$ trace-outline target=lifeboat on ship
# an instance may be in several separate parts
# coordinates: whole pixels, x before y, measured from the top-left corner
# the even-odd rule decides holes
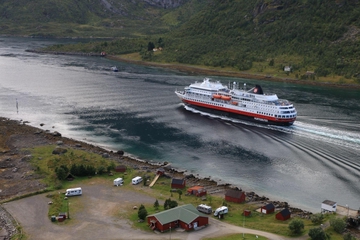
[[[221,99],[221,95],[215,94],[214,93],[213,98],[217,99]]]
[[[227,101],[231,100],[231,97],[229,96],[221,96],[221,99]]]
[[[238,102],[234,101],[233,100],[232,105],[238,105]]]

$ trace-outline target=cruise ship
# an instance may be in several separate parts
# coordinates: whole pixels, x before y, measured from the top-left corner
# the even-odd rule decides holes
[[[175,92],[184,104],[193,108],[223,116],[247,119],[263,123],[279,125],[292,125],[295,121],[297,116],[297,112],[292,103],[287,100],[278,98],[276,94],[265,94],[260,86],[256,85],[250,89],[246,89],[246,84],[241,88],[234,82],[228,86],[224,85],[218,81],[212,81],[206,77],[202,82],[196,82],[192,84],[180,91],[176,90]]]

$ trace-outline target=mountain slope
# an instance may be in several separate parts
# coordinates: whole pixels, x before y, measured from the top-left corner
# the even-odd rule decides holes
[[[360,61],[358,57],[360,50],[360,4],[358,0],[181,0],[67,0],[60,1],[52,0],[33,0],[38,4],[34,7],[23,0],[16,0],[6,3],[4,0],[0,0],[0,33],[24,32],[37,36],[64,36],[131,37],[131,39],[123,38],[114,41],[77,46],[55,46],[56,51],[67,50],[105,51],[109,54],[121,54],[139,52],[144,61],[173,62],[224,68],[236,71],[248,71],[268,75],[282,75],[294,78],[307,78],[311,80],[332,76],[334,80],[343,82],[360,81]],[[153,45],[157,47],[161,46],[163,51],[155,53],[149,51]],[[284,73],[284,66],[291,66],[291,72]]]
[[[359,60],[357,56],[360,50],[359,38],[360,26],[360,5],[358,0],[336,0],[331,1],[315,0],[305,0],[301,1],[293,0],[262,0],[254,1],[236,0],[232,1],[226,0],[217,1],[213,0],[204,10],[184,24],[177,30],[169,34],[171,41],[167,46],[172,49],[157,57],[159,61],[172,61],[211,66],[232,67],[239,70],[246,70],[251,69],[261,73],[273,65],[273,73],[282,72],[284,65],[292,65],[294,72],[298,71],[298,77],[307,77],[303,74],[308,70],[314,71],[318,77],[327,76],[331,74],[335,74],[351,78],[359,78],[360,70]]]
[[[167,23],[161,20],[162,16],[173,9],[187,2],[187,0],[82,0],[36,0],[32,1],[22,0],[11,0],[13,1],[0,0],[0,34],[27,34],[35,36],[88,36],[90,35],[110,37],[123,34],[151,34],[155,32],[163,32],[168,30]]]

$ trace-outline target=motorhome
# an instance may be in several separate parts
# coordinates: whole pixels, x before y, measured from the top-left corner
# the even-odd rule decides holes
[[[217,208],[214,213],[214,216],[217,216],[222,215],[228,213],[228,207],[224,206]]]
[[[212,209],[211,206],[208,206],[204,204],[201,204],[197,206],[197,210],[200,212],[202,212],[206,214],[210,214],[212,213]]]
[[[124,183],[122,178],[116,178],[114,181],[114,186],[119,186],[120,184],[120,186],[124,184],[122,183]]]
[[[143,177],[138,176],[132,179],[132,184],[135,185],[140,183],[140,181],[141,183],[143,179],[141,178]]]
[[[75,196],[82,195],[82,191],[81,187],[77,187],[79,188],[71,188],[66,190],[65,196]]]

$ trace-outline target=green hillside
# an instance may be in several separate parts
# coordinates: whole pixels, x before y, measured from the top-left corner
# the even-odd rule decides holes
[[[178,30],[169,34],[169,41],[166,50],[154,60],[172,61],[217,67],[230,67],[242,71],[248,70],[276,74],[282,74],[284,66],[292,66],[293,77],[302,78],[307,78],[306,71],[314,71],[317,77],[323,77],[333,75],[339,75],[344,77],[342,81],[352,78],[359,78],[360,68],[358,54],[360,50],[359,37],[360,27],[360,4],[356,1],[286,0],[288,1],[270,0],[247,1],[243,0],[223,1],[214,1],[195,17],[191,19]]]
[[[160,18],[174,9],[165,9],[158,6],[149,4],[143,0],[48,0],[11,0],[13,1],[0,0],[0,34],[17,35],[25,35],[45,37],[102,37],[137,36],[165,32],[169,31],[169,25]]]
[[[63,36],[74,35],[101,37],[127,37],[99,43],[81,44],[74,46],[55,46],[50,50],[63,51],[102,51],[116,55],[138,53],[142,59],[147,61],[189,64],[221,69],[300,79],[317,80],[350,83],[360,83],[360,64],[358,56],[360,49],[359,35],[360,31],[360,3],[356,0],[258,0],[254,1],[242,0],[184,0],[180,6],[166,9],[147,4],[146,1],[137,0],[137,4],[133,4],[134,0],[114,0],[114,5],[119,11],[104,13],[104,6],[97,1],[85,0],[72,1],[68,0],[61,1],[49,0],[49,9],[66,9],[60,13],[36,10],[32,16],[26,11],[19,17],[10,17],[5,10],[6,3],[0,3],[1,20],[11,19],[0,23],[0,34],[7,29],[11,33],[10,26],[14,24],[14,20],[21,22],[30,18],[36,19],[37,24],[41,22],[62,26],[58,30],[49,29],[35,28],[45,36],[52,31],[57,31],[49,35]],[[162,51],[155,52],[149,51],[154,47],[162,47]],[[284,66],[291,66],[291,72],[284,72]],[[55,8],[56,3],[62,5]]]

